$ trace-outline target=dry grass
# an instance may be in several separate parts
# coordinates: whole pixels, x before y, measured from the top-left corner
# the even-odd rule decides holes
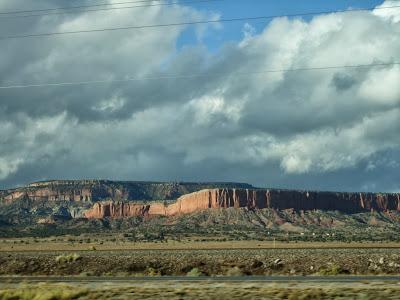
[[[13,289],[0,290],[0,299],[3,300],[64,300],[81,299],[89,294],[86,290],[66,287],[53,287],[27,287],[23,288]]]
[[[0,291],[0,300],[65,300],[80,299],[84,300],[95,299],[291,299],[289,300],[311,299],[400,299],[400,288],[390,284],[357,286],[353,287],[340,287],[339,285],[305,286],[301,284],[292,284],[288,287],[279,286],[268,284],[248,284],[239,282],[232,284],[227,283],[213,284],[202,283],[180,284],[142,284],[142,286],[127,286],[113,287],[109,288],[64,286],[56,285],[27,286],[10,288]]]

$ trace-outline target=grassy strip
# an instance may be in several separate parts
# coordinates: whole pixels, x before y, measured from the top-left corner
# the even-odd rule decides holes
[[[293,288],[281,288],[253,286],[247,286],[243,284],[236,284],[236,286],[223,286],[216,287],[198,286],[194,285],[190,286],[173,286],[161,288],[153,287],[142,287],[99,289],[83,289],[70,286],[51,286],[27,287],[0,291],[0,300],[65,300],[80,299],[84,300],[95,299],[201,299],[288,299],[292,300],[303,299],[390,299],[400,299],[400,288],[390,287],[383,286],[379,288],[348,288],[342,289],[337,287]]]

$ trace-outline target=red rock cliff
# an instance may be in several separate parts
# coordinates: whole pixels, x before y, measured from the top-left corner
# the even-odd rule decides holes
[[[143,205],[132,203],[116,202],[112,202],[108,201],[110,202],[106,202],[98,203],[94,204],[93,208],[86,212],[85,215],[88,218],[106,218],[104,217],[121,218],[135,216],[142,216],[147,215],[150,207],[149,205]]]
[[[187,214],[208,209],[233,208],[261,209],[268,208],[280,210],[286,209],[303,210],[335,210],[347,213],[353,213],[372,210],[379,211],[395,210],[400,211],[400,194],[377,194],[318,192],[309,192],[282,190],[242,189],[212,189],[210,190],[204,190],[182,196],[175,203],[168,205],[157,203],[149,205],[140,205],[133,203],[110,202],[100,203],[96,203],[94,207],[86,213],[86,217],[91,218],[103,218],[107,217],[116,218],[133,216],[156,215],[173,216],[171,215]]]

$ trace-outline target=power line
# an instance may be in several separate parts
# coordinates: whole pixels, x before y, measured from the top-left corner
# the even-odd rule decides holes
[[[74,6],[70,6],[51,8],[40,9],[30,10],[5,11],[0,11],[0,15],[17,14],[43,12],[61,10],[65,10],[78,9],[95,7],[108,6],[121,5],[128,4],[143,3],[160,2],[164,0],[137,0],[135,1],[128,1],[112,3],[103,3],[87,5]],[[399,2],[400,0],[391,0],[391,2]],[[176,2],[175,2],[174,4],[180,4]]]
[[[318,71],[340,69],[349,69],[373,67],[379,67],[400,65],[400,62],[392,62],[390,63],[375,63],[369,64],[349,65],[335,66],[313,67],[303,68],[283,69],[267,70],[248,72],[241,72],[233,73],[228,75],[222,74],[208,74],[210,73],[197,74],[167,75],[161,76],[128,78],[122,79],[100,80],[89,81],[69,82],[45,83],[33,84],[0,86],[0,90],[46,87],[70,86],[89,85],[94,84],[115,83],[139,81],[150,80],[173,79],[185,79],[207,77],[218,77],[241,76],[258,75],[272,73],[298,72],[307,71]]]
[[[232,22],[245,21],[264,20],[277,18],[284,17],[290,17],[311,16],[328,14],[339,13],[362,12],[376,10],[391,9],[396,8],[400,8],[400,4],[396,6],[378,7],[359,9],[338,10],[330,11],[326,11],[303,13],[280,15],[249,17],[236,18],[226,19],[212,20],[196,21],[176,23],[142,25],[119,27],[96,29],[71,31],[42,33],[21,35],[16,35],[4,36],[0,37],[0,40],[13,39],[56,36],[74,34],[93,33],[97,32],[118,31],[124,30],[145,29],[171,27],[192,25],[207,24],[215,23]]]
[[[94,7],[106,6],[121,5],[127,4],[142,3],[148,3],[152,2],[148,0],[139,0],[137,1],[129,1],[113,3],[105,3],[89,5],[71,6],[66,7],[50,8],[41,9],[29,10],[23,10],[0,12],[0,15],[15,14],[29,13],[42,12],[50,11],[63,10],[78,9]],[[158,2],[163,1],[161,0],[154,0],[152,1]]]
[[[199,3],[220,2],[226,0],[194,0],[192,1],[187,1],[173,2],[153,4],[149,4],[130,6],[115,7],[101,8],[93,9],[89,9],[74,11],[70,11],[54,12],[37,14],[21,15],[2,15],[0,12],[0,20],[7,19],[23,18],[38,17],[53,15],[57,15],[72,14],[94,12],[106,11],[121,10],[148,7],[165,6],[181,5]],[[132,2],[135,3],[137,2]]]

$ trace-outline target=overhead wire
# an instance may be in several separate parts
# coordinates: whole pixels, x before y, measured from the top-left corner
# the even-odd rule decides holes
[[[125,1],[123,2],[105,3],[88,5],[70,6],[51,8],[40,9],[28,10],[6,11],[0,11],[0,15],[15,14],[29,13],[50,11],[63,10],[78,9],[95,7],[106,6],[122,5],[126,4],[143,3],[160,2],[164,0],[138,0],[136,1]]]
[[[363,12],[367,11],[389,9],[400,8],[399,4],[394,6],[378,7],[358,9],[335,10],[327,11],[312,12],[291,14],[279,15],[262,16],[221,19],[209,20],[193,21],[172,23],[158,24],[138,25],[119,27],[115,27],[95,29],[56,32],[38,33],[19,35],[0,36],[0,40],[45,37],[78,34],[102,32],[106,32],[126,30],[134,30],[143,29],[160,28],[182,26],[206,24],[245,21],[264,20],[285,17],[295,17],[310,16],[340,13]]]
[[[44,17],[42,16],[58,15],[86,13],[97,12],[109,11],[142,8],[149,7],[166,6],[181,5],[194,4],[209,3],[227,1],[225,0],[193,0],[185,1],[183,0],[178,2],[168,2],[164,3],[148,4],[129,6],[110,7],[93,9],[77,10],[69,11],[53,12],[37,14],[19,15],[12,15],[4,14],[6,15],[0,13],[0,20],[5,20],[19,18]]]
[[[139,3],[144,3],[161,2],[166,0],[135,0],[135,1],[113,2],[115,3],[105,2],[96,4],[86,5],[73,6],[69,6],[50,8],[39,9],[27,10],[5,11],[0,11],[0,15],[29,13],[40,12],[42,12],[60,10],[65,10],[78,9],[95,7],[106,6],[110,6],[121,5]],[[400,0],[392,0],[389,2],[400,2]],[[171,3],[178,4],[180,3],[176,1],[174,2],[168,2]]]
[[[81,33],[112,31],[130,29],[138,29],[190,25],[225,22],[243,21],[269,19],[283,17],[289,17],[310,16],[335,13],[341,13],[358,12],[375,10],[400,8],[400,5],[393,6],[377,7],[372,8],[354,9],[328,11],[312,12],[282,15],[264,16],[239,18],[210,20],[176,23],[160,24],[133,26],[121,27],[74,31],[45,33],[0,37],[0,40],[15,38],[37,37]],[[139,77],[119,79],[103,80],[94,80],[74,82],[64,82],[29,84],[13,85],[8,85],[0,86],[1,90],[8,89],[28,88],[39,87],[70,86],[93,84],[111,83],[135,81],[166,79],[178,79],[202,77],[208,77],[223,76],[223,74],[213,74],[205,73],[203,74],[186,74],[168,75],[148,77]],[[228,76],[240,76],[284,72],[296,72],[301,71],[324,70],[348,68],[357,68],[400,65],[400,62],[391,62],[389,63],[377,63],[361,65],[329,66],[302,68],[258,71],[252,72],[234,73]],[[210,2],[219,0],[202,0],[197,2]],[[147,2],[149,1],[130,1],[130,3]],[[91,7],[104,5],[106,4],[98,4],[96,5],[91,5]],[[122,4],[127,2],[118,2]],[[73,7],[78,9],[78,6]]]

